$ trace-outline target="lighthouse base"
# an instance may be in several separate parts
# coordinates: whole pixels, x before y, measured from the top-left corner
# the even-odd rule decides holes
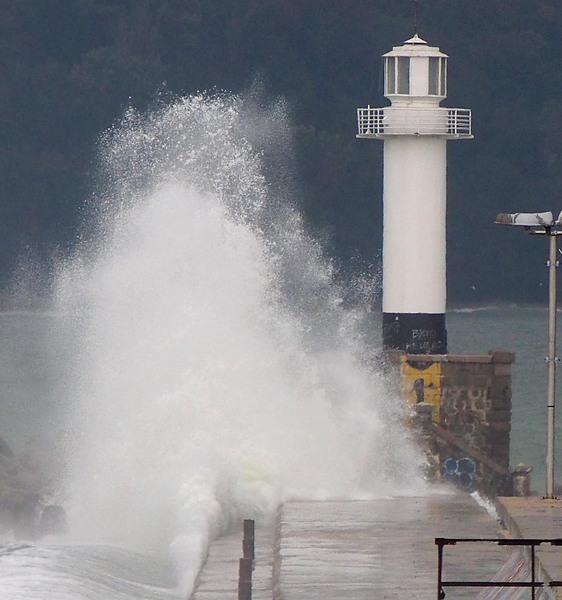
[[[383,313],[383,350],[400,350],[412,354],[447,354],[447,334],[445,326],[445,314],[407,313]]]

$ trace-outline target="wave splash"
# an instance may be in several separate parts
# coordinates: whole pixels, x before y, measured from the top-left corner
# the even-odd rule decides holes
[[[90,205],[90,226],[77,253],[59,267],[57,309],[66,315],[72,347],[66,377],[66,392],[72,404],[68,450],[69,517],[75,535],[82,539],[167,549],[176,557],[183,589],[189,594],[211,539],[242,518],[268,518],[284,498],[358,497],[419,492],[423,485],[419,475],[420,459],[403,428],[398,400],[389,396],[361,331],[366,312],[360,307],[348,308],[319,245],[306,234],[301,217],[291,202],[285,112],[282,103],[265,106],[248,97],[196,96],[164,104],[146,115],[128,111],[122,122],[108,133],[101,144],[103,168],[100,185]]]

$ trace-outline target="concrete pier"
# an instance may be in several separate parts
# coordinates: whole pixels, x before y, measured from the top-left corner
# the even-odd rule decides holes
[[[207,560],[200,574],[192,600],[211,600],[222,598],[231,600],[237,597],[239,566],[239,559],[243,556],[242,539],[242,522],[239,530],[220,538],[211,545]],[[275,540],[275,523],[268,523],[257,526],[255,532],[255,564],[252,576],[252,600],[271,600],[273,585],[272,581]]]
[[[436,537],[496,537],[506,533],[498,522],[470,496],[448,490],[425,497],[386,498],[366,501],[289,502],[280,507],[276,524],[256,525],[256,554],[253,598],[293,600],[321,598],[326,599],[352,599],[414,597],[419,600],[436,599],[437,558]],[[241,554],[241,530],[216,541],[211,547],[208,559],[202,571],[193,598],[198,600],[236,596],[238,561]],[[506,561],[509,551],[494,545],[479,546],[456,546],[444,559],[444,575],[446,579],[486,579],[492,577]],[[447,598],[475,598],[479,591],[472,588],[447,592]]]
[[[501,529],[499,523],[469,496],[455,493],[413,498],[392,498],[358,502],[289,502],[281,510],[278,549],[278,588],[274,597],[286,600],[344,598],[359,600],[409,598],[436,599],[437,559],[436,537],[496,537]],[[485,579],[493,577],[508,557],[505,549],[492,544],[477,548],[472,545],[455,547],[445,558],[445,579]],[[471,588],[447,592],[449,598],[475,598],[479,592]]]
[[[508,497],[498,498],[496,502],[499,514],[508,531],[516,538],[562,538],[562,499],[545,499],[533,496],[534,497]],[[562,548],[545,544],[540,546],[537,552],[538,565],[538,579],[549,582],[554,580],[562,581]],[[550,597],[562,600],[562,587],[551,588]]]
[[[512,497],[498,498],[487,511],[470,495],[445,488],[425,497],[399,497],[360,501],[290,501],[280,507],[276,523],[256,524],[256,552],[252,599],[257,600],[289,600],[394,599],[402,597],[428,600],[437,598],[437,549],[434,538],[562,538],[562,501],[530,497],[520,498]],[[443,581],[490,580],[501,569],[504,576],[510,576],[515,568],[516,548],[487,543],[470,543],[444,547]],[[193,599],[201,600],[236,597],[238,564],[242,551],[242,523],[239,531],[219,539],[211,546],[208,559],[201,573]],[[537,581],[562,580],[562,548],[543,545],[537,549]],[[446,600],[475,598],[485,600],[498,588],[446,588]],[[562,588],[548,588],[542,598],[562,600]],[[522,589],[513,589],[505,597],[515,598]]]

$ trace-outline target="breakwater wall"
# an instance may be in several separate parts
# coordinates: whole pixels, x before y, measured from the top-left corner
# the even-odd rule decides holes
[[[468,492],[478,490],[490,497],[513,494],[513,476],[510,464],[511,405],[512,398],[511,367],[515,359],[514,352],[495,350],[485,354],[418,355],[391,352],[386,354],[386,362],[399,376],[400,394],[413,406],[414,426],[418,428],[428,456],[428,476],[433,480],[450,482]]]

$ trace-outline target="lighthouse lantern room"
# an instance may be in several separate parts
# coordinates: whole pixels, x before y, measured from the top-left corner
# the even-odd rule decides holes
[[[432,47],[416,35],[384,55],[384,93],[392,105],[382,108],[358,108],[358,138],[383,140],[383,348],[415,354],[446,354],[447,338],[445,322],[446,296],[446,140],[472,138],[470,109],[439,107],[447,92],[447,55]]]

